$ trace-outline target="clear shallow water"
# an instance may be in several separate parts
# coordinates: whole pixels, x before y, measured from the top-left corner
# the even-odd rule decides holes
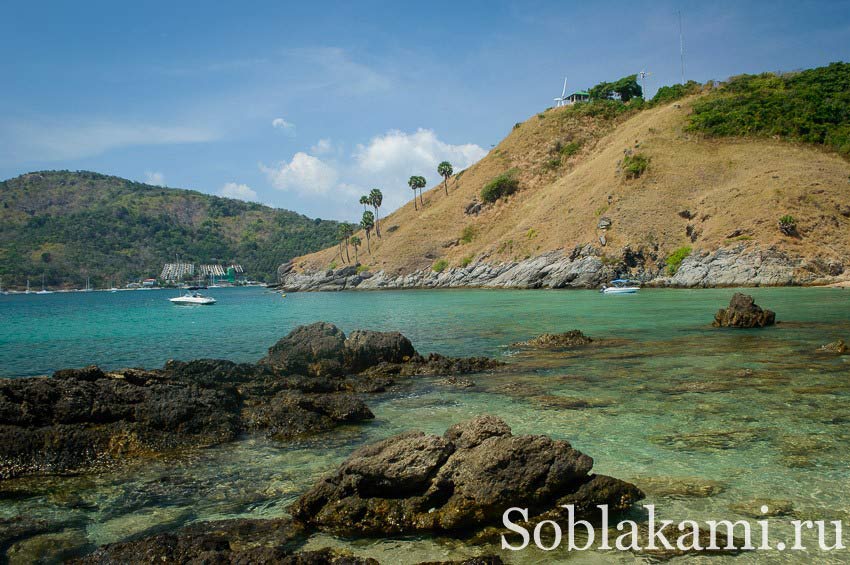
[[[61,555],[61,549],[100,544],[201,519],[277,516],[325,471],[339,463],[354,447],[410,428],[442,433],[450,424],[482,412],[500,415],[519,433],[538,433],[566,439],[596,459],[595,471],[638,482],[664,519],[741,519],[734,506],[762,497],[792,504],[795,517],[850,521],[850,473],[846,453],[850,441],[850,358],[816,354],[816,347],[839,338],[850,339],[850,292],[837,289],[750,289],[759,304],[777,310],[780,326],[758,331],[728,331],[709,328],[714,311],[728,302],[732,290],[644,291],[634,296],[606,297],[590,291],[481,291],[477,290],[275,295],[256,288],[210,291],[220,302],[214,307],[180,308],[167,303],[167,291],[0,297],[0,375],[9,376],[43,374],[65,366],[159,366],[168,358],[222,357],[243,361],[257,360],[267,347],[298,324],[319,320],[332,321],[347,331],[357,328],[397,330],[410,337],[420,351],[459,355],[497,355],[512,363],[507,373],[473,377],[478,386],[470,390],[449,389],[434,379],[413,379],[400,392],[365,397],[377,420],[291,447],[253,439],[96,476],[8,481],[0,484],[0,517],[23,515],[56,521],[56,532],[17,543],[12,552],[20,560]],[[309,546],[339,545],[389,563],[455,558],[482,550],[430,538],[346,541],[318,535]],[[612,342],[569,354],[522,353],[505,345],[545,332],[574,329]],[[571,562],[636,561],[633,555],[526,552],[503,556],[517,563],[567,560]],[[847,550],[829,555],[761,553],[726,559],[742,562],[800,562],[801,558],[848,562]],[[701,486],[712,480],[713,497],[695,497],[679,493],[682,480]],[[771,520],[774,537],[784,539],[788,517]],[[589,408],[567,409],[572,400],[585,400]]]

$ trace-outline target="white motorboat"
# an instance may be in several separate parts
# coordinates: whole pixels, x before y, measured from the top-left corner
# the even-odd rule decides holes
[[[599,292],[605,294],[634,294],[640,290],[640,286],[634,281],[626,279],[617,279],[609,282],[611,286],[603,285]]]
[[[171,302],[180,305],[212,305],[216,303],[215,299],[211,297],[203,295],[197,292],[186,292],[183,296],[175,297],[168,300]]]

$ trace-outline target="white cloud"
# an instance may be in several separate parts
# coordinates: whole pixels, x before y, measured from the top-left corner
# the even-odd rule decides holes
[[[272,121],[272,125],[274,128],[282,130],[287,136],[292,137],[296,137],[296,128],[295,124],[288,121],[283,118],[278,117],[280,118],[276,118]]]
[[[163,173],[159,172],[149,171],[145,171],[145,183],[156,186],[165,186],[165,182]]]
[[[319,140],[316,144],[311,147],[310,153],[314,155],[322,155],[331,152],[333,148],[331,141],[327,137]]]
[[[374,184],[382,188],[388,210],[394,209],[409,200],[411,195],[406,182],[412,174],[421,175],[427,179],[429,187],[436,185],[440,179],[436,171],[437,165],[444,160],[451,162],[455,171],[465,169],[485,156],[488,151],[475,144],[450,144],[440,140],[434,131],[420,128],[415,133],[408,133],[397,130],[392,130],[382,135],[374,137],[367,145],[359,145],[353,155],[357,170],[355,177],[364,177],[369,180],[367,186]]]
[[[56,161],[95,156],[116,148],[146,145],[162,145],[209,142],[218,138],[218,134],[212,130],[187,126],[167,126],[99,121],[87,123],[53,122],[12,123],[0,128],[0,140],[7,138],[15,141],[9,145],[14,147],[11,157],[15,161]]]
[[[246,184],[238,184],[234,182],[228,182],[219,190],[219,194],[224,197],[237,199],[246,201],[257,202],[257,193]]]
[[[267,167],[261,163],[260,170],[266,174],[270,181],[276,188],[286,191],[292,190],[304,194],[325,194],[337,183],[338,173],[335,167],[316,157],[303,152],[297,152],[290,162],[282,162],[273,167]]]
[[[353,153],[344,158],[328,139],[322,139],[310,148],[310,153],[298,152],[290,160],[271,167],[261,164],[260,168],[276,188],[310,197],[310,208],[322,210],[318,214],[323,217],[352,218],[359,210],[356,205],[358,196],[373,188],[380,188],[384,195],[384,212],[388,213],[410,200],[412,194],[406,183],[410,176],[416,174],[425,176],[431,188],[440,181],[436,171],[438,163],[446,159],[453,164],[455,171],[465,169],[488,153],[480,146],[473,144],[454,145],[440,140],[433,130],[420,129],[412,133],[393,130],[373,138],[366,145],[358,145]],[[316,156],[333,152],[336,157],[332,159]]]

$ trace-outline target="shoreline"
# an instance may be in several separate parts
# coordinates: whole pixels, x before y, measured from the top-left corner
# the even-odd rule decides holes
[[[297,271],[293,262],[282,265],[278,270],[278,284],[271,287],[286,292],[360,290],[392,290],[449,288],[514,289],[595,289],[611,280],[623,277],[637,281],[644,287],[659,288],[721,288],[850,286],[843,262],[823,258],[794,258],[772,247],[749,249],[742,245],[713,251],[698,251],[685,258],[671,275],[666,265],[660,265],[642,250],[636,251],[625,248],[620,259],[614,262],[593,245],[578,246],[568,254],[562,248],[519,261],[492,263],[480,260],[465,267],[452,267],[439,272],[429,269],[394,275],[383,271],[372,273],[360,265],[351,265],[337,269]]]

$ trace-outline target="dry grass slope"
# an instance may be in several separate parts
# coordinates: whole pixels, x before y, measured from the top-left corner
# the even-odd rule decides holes
[[[471,260],[511,261],[588,243],[599,245],[598,220],[603,216],[612,220],[603,252],[613,259],[621,257],[623,248],[642,249],[661,262],[676,249],[686,245],[698,252],[736,244],[751,246],[774,246],[794,256],[847,260],[850,248],[850,163],[836,155],[812,146],[765,139],[706,139],[684,131],[691,105],[699,96],[610,120],[577,116],[563,108],[550,109],[515,127],[508,136],[480,162],[450,179],[448,197],[440,184],[425,193],[425,210],[415,211],[412,201],[382,220],[383,239],[373,238],[372,255],[361,254],[360,261],[371,270],[399,274],[429,267],[440,259],[455,267]],[[513,195],[486,208],[478,215],[465,215],[465,209],[490,179],[515,168],[522,188]],[[326,269],[330,264],[343,265],[335,247],[294,260],[298,270]],[[619,169],[627,149],[650,157],[648,170],[638,179],[626,179]],[[783,236],[777,228],[778,219],[787,213],[795,217],[800,237]],[[576,153],[568,157],[569,150],[555,151],[572,142]],[[679,215],[687,209],[691,218]]]

